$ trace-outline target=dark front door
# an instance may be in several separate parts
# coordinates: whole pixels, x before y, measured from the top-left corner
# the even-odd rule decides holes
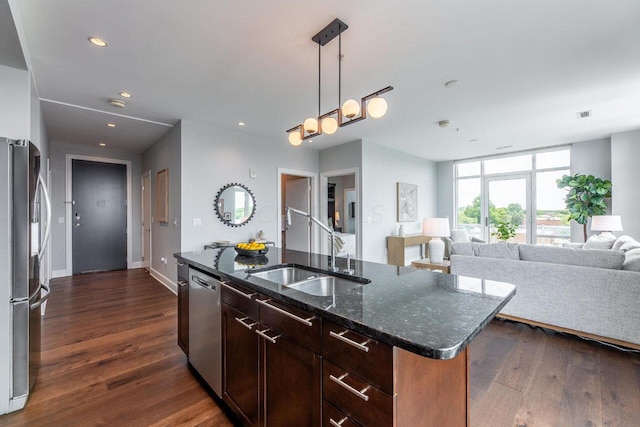
[[[73,274],[123,269],[127,268],[126,202],[127,198],[126,187],[126,165],[79,160],[72,160],[72,226]]]

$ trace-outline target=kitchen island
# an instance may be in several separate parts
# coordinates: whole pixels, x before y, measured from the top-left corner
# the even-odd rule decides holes
[[[237,255],[233,247],[176,254],[178,261],[222,280],[222,365],[223,399],[245,425],[357,425],[469,425],[468,369],[468,345],[515,293],[515,287],[509,284],[360,261],[351,264],[354,275],[345,275],[346,260],[338,259],[339,272],[329,272],[329,258],[323,255],[273,248],[263,257],[246,257]],[[329,292],[305,292],[303,287],[288,286],[269,280],[269,275],[255,273],[277,269],[284,266],[295,267],[320,275],[336,277],[336,286]]]

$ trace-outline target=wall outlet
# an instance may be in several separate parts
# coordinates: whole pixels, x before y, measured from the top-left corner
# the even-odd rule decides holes
[[[201,218],[193,218],[192,221],[192,225],[195,227],[200,227],[202,224]]]
[[[163,256],[162,258],[161,256],[161,263],[163,264],[167,264],[167,258]]]

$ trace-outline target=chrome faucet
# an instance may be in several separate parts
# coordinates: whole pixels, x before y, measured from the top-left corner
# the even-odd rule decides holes
[[[342,271],[345,273],[349,275],[352,275],[356,272],[351,268],[350,264],[351,264],[350,258],[351,254],[349,253],[347,253],[347,263],[346,268]]]
[[[336,272],[340,270],[335,265],[335,236],[334,231],[317,219],[310,214],[300,210],[290,207],[286,207],[286,219],[287,225],[291,225],[291,212],[295,213],[299,215],[304,216],[308,218],[319,226],[328,233],[330,234],[331,248],[331,263],[330,267],[331,271]]]

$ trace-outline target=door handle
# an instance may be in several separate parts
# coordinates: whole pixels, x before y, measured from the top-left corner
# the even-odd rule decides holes
[[[40,250],[38,254],[38,259],[41,260],[44,254],[44,252],[49,242],[51,227],[51,205],[47,187],[43,180],[41,174],[38,177],[38,183],[42,189],[42,194],[45,202],[46,210],[46,222],[44,235],[42,243],[40,246]]]

